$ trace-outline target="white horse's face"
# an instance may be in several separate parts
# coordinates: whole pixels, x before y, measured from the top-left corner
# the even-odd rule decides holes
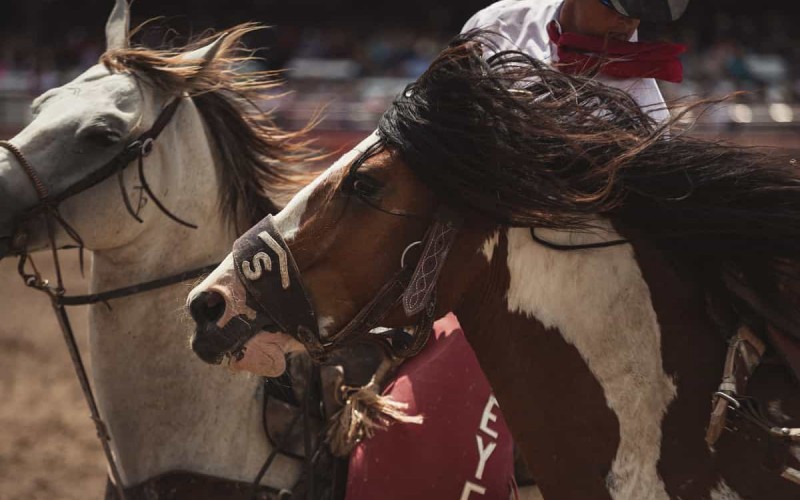
[[[10,141],[21,151],[53,196],[57,195],[76,182],[106,165],[139,133],[153,120],[155,113],[148,109],[156,99],[145,85],[140,85],[131,75],[110,73],[104,66],[96,65],[66,85],[49,90],[37,98],[32,105],[33,121]],[[108,248],[123,244],[143,229],[127,213],[121,195],[118,180],[115,175],[95,186],[64,201],[61,206],[61,213],[78,232],[90,249]],[[3,148],[0,152],[0,238],[13,236],[15,232],[25,231],[29,249],[37,249],[47,244],[42,217],[27,217],[26,213],[39,202],[32,184],[17,159]],[[133,168],[124,173],[126,188],[135,205],[139,197]],[[58,231],[57,245],[65,245],[71,242],[62,231]]]

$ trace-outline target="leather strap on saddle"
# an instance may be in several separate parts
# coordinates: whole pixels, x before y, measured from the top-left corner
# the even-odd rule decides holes
[[[730,340],[725,361],[722,381],[714,398],[712,411],[706,435],[706,442],[711,448],[719,438],[725,426],[728,411],[731,400],[729,399],[745,393],[747,382],[760,362],[765,350],[765,344],[746,326],[742,325]]]
[[[778,354],[786,363],[796,380],[800,383],[800,292],[797,288],[797,281],[778,276],[778,286],[779,294],[769,300],[765,300],[755,291],[729,273],[724,273],[723,278],[727,290],[746,304],[758,315],[764,319],[767,338]],[[786,268],[787,275],[796,275],[798,271],[792,268]]]

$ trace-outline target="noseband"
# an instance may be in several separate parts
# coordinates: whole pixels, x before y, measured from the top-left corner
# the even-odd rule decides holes
[[[275,226],[272,216],[268,216],[236,240],[233,249],[234,264],[237,274],[247,291],[248,303],[269,315],[281,331],[289,334],[302,343],[315,361],[323,361],[331,351],[346,343],[366,340],[377,341],[394,356],[402,358],[415,355],[423,348],[431,332],[436,310],[436,282],[461,224],[461,217],[446,207],[439,210],[421,243],[423,247],[421,255],[415,265],[407,264],[405,251],[399,269],[366,306],[341,330],[326,338],[321,337],[314,307],[302,281],[301,275],[290,249]],[[409,343],[383,333],[374,333],[391,310],[402,302],[407,318],[419,315],[413,338]]]

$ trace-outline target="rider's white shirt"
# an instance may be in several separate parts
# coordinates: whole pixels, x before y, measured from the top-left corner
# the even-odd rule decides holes
[[[471,17],[462,29],[462,33],[477,28],[489,29],[501,35],[495,39],[500,50],[520,50],[533,57],[549,63],[557,62],[556,47],[550,41],[545,28],[551,20],[556,19],[563,0],[502,0],[483,9]],[[648,111],[658,121],[663,123],[670,115],[664,105],[664,100],[654,78],[628,79],[617,79],[598,75],[597,79],[606,84],[627,91],[643,109]],[[635,32],[630,41],[638,40]]]

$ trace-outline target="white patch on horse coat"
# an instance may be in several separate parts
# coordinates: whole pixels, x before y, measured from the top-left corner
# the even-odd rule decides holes
[[[741,500],[741,496],[736,492],[722,479],[721,479],[717,485],[714,490],[711,491],[710,496],[710,500]]]
[[[491,262],[493,257],[494,252],[499,242],[499,231],[495,231],[492,236],[485,241],[481,249],[488,262]]]
[[[378,140],[377,132],[373,132],[353,149],[339,158],[336,162],[295,195],[279,214],[275,216],[274,225],[286,242],[290,242],[294,237],[300,226],[310,196],[323,181],[334,172],[348,165]]]
[[[602,387],[608,404],[619,419],[620,441],[610,474],[609,489],[613,498],[629,500],[669,498],[657,470],[661,439],[661,422],[668,405],[676,395],[676,388],[662,368],[660,332],[648,289],[629,245],[573,251],[555,251],[534,242],[527,228],[508,229],[508,264],[510,279],[507,301],[509,311],[538,319],[548,328],[557,328],[567,342],[575,346]],[[551,242],[575,244],[620,238],[608,223],[599,220],[604,235],[561,231],[538,230],[536,235]]]

